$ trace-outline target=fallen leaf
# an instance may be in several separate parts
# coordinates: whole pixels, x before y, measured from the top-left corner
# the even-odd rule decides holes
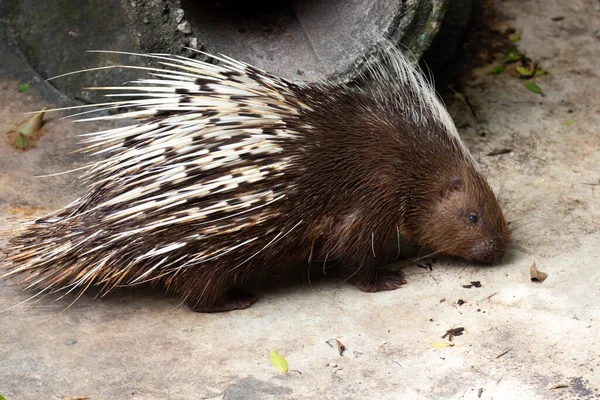
[[[23,150],[34,147],[35,143],[44,132],[42,128],[43,122],[44,110],[36,113],[13,127],[7,134],[8,142],[18,149]]]
[[[222,395],[220,395],[215,397],[202,399],[203,400],[223,400],[225,396],[223,393]]]
[[[570,387],[570,384],[566,383],[561,383],[553,385],[548,389],[551,390],[563,388],[567,388]]]
[[[85,396],[81,397],[81,396],[76,397],[62,396],[54,396],[55,399],[62,400],[86,400],[90,399],[89,397]]]
[[[521,59],[521,57],[516,48],[512,47],[509,47],[505,52],[505,56],[503,60],[504,63],[511,63],[517,61]]]
[[[0,395],[0,400],[6,400],[6,398],[4,396]]]
[[[24,92],[28,91],[30,87],[30,83],[28,82],[26,83],[22,83],[24,84],[19,85],[18,90],[18,92]],[[2,400],[1,398],[0,400]]]
[[[536,69],[534,73],[534,77],[536,77],[549,73],[546,70],[542,69]]]
[[[505,69],[504,65],[498,65],[494,67],[490,70],[491,74],[500,74],[504,72],[505,70]]]
[[[286,360],[276,351],[272,349],[271,349],[269,357],[269,359],[271,363],[276,369],[285,374],[289,373],[288,372],[288,364]]]
[[[565,121],[561,124],[564,126],[570,126],[574,124],[575,124],[576,120],[572,119],[570,120]]]
[[[519,67],[516,67],[517,72],[523,77],[531,77],[534,73],[535,72],[527,68],[522,66],[517,66]]]
[[[512,149],[510,148],[503,148],[501,149],[496,149],[487,154],[489,156],[493,156],[505,154],[512,152]]]
[[[26,148],[29,142],[28,141],[23,134],[18,134],[13,143],[15,147],[22,150]]]
[[[430,342],[430,346],[434,347],[435,348],[443,348],[455,346],[454,345],[452,342]]]
[[[536,268],[536,264],[535,262],[531,265],[530,270],[530,276],[532,281],[536,281],[543,282],[548,276],[548,274],[542,271],[540,271]]]
[[[19,125],[16,129],[17,132],[23,135],[31,135],[39,131],[43,124],[43,120],[44,110],[35,114],[31,117]]]
[[[339,355],[342,356],[345,349],[345,345],[340,341],[337,339],[331,339],[325,342],[331,347],[334,347],[328,342],[335,340],[335,341],[337,345]]]
[[[520,35],[517,33],[513,33],[515,34],[511,34],[508,38],[511,43],[514,43],[520,40]]]
[[[524,84],[525,87],[530,91],[537,94],[543,94],[541,87],[534,82],[529,81],[525,81]]]

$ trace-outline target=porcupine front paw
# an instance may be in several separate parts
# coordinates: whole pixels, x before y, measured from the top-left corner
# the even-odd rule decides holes
[[[405,284],[404,275],[401,271],[392,271],[385,269],[376,270],[374,277],[369,279],[357,280],[355,282],[356,286],[362,291],[371,293],[376,292],[394,290]]]
[[[211,313],[222,312],[245,309],[249,307],[257,300],[256,296],[240,289],[232,289],[228,294],[226,299],[221,303],[208,306],[205,305],[191,306],[191,309],[195,312]]]

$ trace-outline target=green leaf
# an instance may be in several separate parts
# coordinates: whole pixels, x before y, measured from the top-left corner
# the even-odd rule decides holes
[[[517,68],[516,66],[517,73],[518,71],[520,75],[524,77],[529,77],[533,75],[533,71],[532,71],[527,68],[522,66],[518,66]]]
[[[574,119],[570,119],[572,120],[568,120],[564,121],[562,125],[565,126],[570,126],[576,123],[576,120]]]
[[[537,94],[543,94],[543,92],[540,86],[535,83],[530,81],[526,81],[525,83],[524,81],[524,86],[530,91]]]
[[[30,87],[30,83],[29,82],[19,85],[18,90],[18,92],[24,92],[28,91]],[[1,398],[0,400],[2,400]]]
[[[4,396],[0,395],[0,400],[6,400],[6,398]]]
[[[506,50],[505,55],[503,62],[505,63],[509,63],[517,61],[521,59],[521,57],[516,48],[512,47],[511,47]]]
[[[515,34],[511,34],[508,38],[511,43],[514,43],[520,40],[521,39],[519,34],[517,33],[513,33]]]
[[[543,69],[536,69],[535,73],[534,71],[534,76],[537,77],[542,75],[547,74],[547,71]]]
[[[498,65],[494,67],[493,67],[490,72],[493,74],[499,74],[503,73],[505,69],[504,65]]]
[[[276,351],[272,349],[271,349],[269,357],[269,359],[271,363],[276,369],[285,374],[289,373],[288,372],[288,364],[286,360]]]
[[[26,148],[28,144],[28,140],[26,139],[24,135],[21,134],[20,133],[14,141],[14,146],[20,149],[24,149]]]

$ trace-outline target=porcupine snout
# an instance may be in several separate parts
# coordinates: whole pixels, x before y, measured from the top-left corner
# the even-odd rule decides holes
[[[470,259],[473,261],[483,263],[493,263],[499,261],[504,255],[507,250],[508,246],[508,241],[500,237],[495,237],[497,238],[488,239],[481,241],[472,247],[472,256]]]

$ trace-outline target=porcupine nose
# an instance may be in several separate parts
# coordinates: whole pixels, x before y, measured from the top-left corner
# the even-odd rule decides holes
[[[472,250],[472,256],[470,257],[471,261],[482,263],[494,263],[499,261],[504,255],[506,251],[508,246],[508,242],[499,238],[493,238],[495,239],[486,240],[479,243],[474,246]]]

